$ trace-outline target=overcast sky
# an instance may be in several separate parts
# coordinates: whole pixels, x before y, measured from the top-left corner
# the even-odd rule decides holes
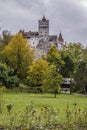
[[[70,42],[79,42],[86,46],[87,46],[87,0],[0,0],[0,26],[4,25],[3,26],[2,30],[8,30],[13,34],[17,33],[20,29],[24,29],[26,31],[38,31],[38,19],[42,19],[42,17],[44,14],[46,18],[50,20],[50,34],[56,34],[58,35],[61,30],[63,37],[65,41]]]

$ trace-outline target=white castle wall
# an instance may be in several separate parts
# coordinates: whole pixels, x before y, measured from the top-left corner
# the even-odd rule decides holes
[[[39,42],[39,38],[37,37],[30,37],[32,38],[28,39],[28,42],[32,48],[36,48],[36,46],[37,46]]]

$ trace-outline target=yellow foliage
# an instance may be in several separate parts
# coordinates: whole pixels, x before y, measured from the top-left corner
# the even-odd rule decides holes
[[[31,50],[30,45],[26,42],[28,41],[24,39],[21,34],[17,34],[17,35],[13,37],[9,44],[6,46],[4,51],[6,56],[6,60],[7,64],[11,66],[17,73],[17,74],[21,75],[25,74],[26,70],[27,71],[29,64],[30,66],[34,56],[34,52],[35,51]]]
[[[44,77],[45,75],[46,77],[46,73],[48,68],[48,62],[46,60],[40,59],[36,61],[33,61],[31,66],[29,68],[29,76],[27,77],[29,81],[31,81],[34,85],[38,85],[37,86],[42,84]]]

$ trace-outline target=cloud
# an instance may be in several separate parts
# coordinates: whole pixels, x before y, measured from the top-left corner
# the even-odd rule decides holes
[[[0,0],[0,24],[2,24],[3,22],[4,26],[3,29],[7,29],[11,31],[13,33],[17,33],[19,29],[25,29],[25,31],[34,30],[32,31],[37,31],[38,29],[38,19],[41,19],[44,14],[46,15],[46,18],[50,20],[50,34],[58,34],[60,31],[61,30],[63,34],[65,40],[73,42],[73,41],[78,42],[80,42],[86,45],[87,45],[87,25],[86,27],[87,21],[87,0],[48,0],[9,0]]]

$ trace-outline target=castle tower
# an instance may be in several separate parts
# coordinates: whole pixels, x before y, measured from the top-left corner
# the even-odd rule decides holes
[[[38,22],[38,27],[39,37],[43,38],[43,39],[47,40],[49,36],[49,20],[46,19],[44,15],[41,21],[40,19]]]
[[[60,31],[58,38],[58,49],[63,49],[64,45],[64,40]]]

